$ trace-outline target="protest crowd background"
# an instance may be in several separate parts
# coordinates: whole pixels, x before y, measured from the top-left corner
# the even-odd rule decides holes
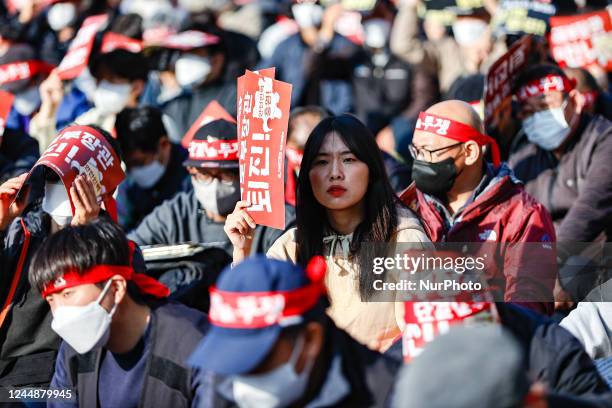
[[[0,403],[8,407],[412,407],[417,408],[612,407],[612,6],[608,0],[1,0],[0,9]],[[399,265],[404,254],[450,258],[452,266],[422,267],[409,273]],[[420,284],[433,278],[485,289],[454,291],[408,291],[409,280]],[[460,257],[474,256],[484,266],[475,274]]]

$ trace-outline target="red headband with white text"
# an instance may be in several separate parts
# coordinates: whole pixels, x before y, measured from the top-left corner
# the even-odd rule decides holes
[[[0,66],[0,86],[5,85],[9,83],[32,78],[39,74],[44,74],[45,78],[50,73],[53,68],[54,67],[42,61],[32,60],[24,61],[8,63]]]
[[[238,140],[192,140],[189,144],[189,160],[196,160],[233,161],[238,161]]]
[[[472,127],[463,123],[441,116],[425,112],[421,112],[417,120],[415,130],[424,131],[461,142],[475,141],[479,146],[490,145],[494,167],[497,167],[500,163],[500,155],[497,143],[494,139],[481,133]]]
[[[222,291],[213,286],[210,291],[211,303],[209,316],[211,324],[221,327],[237,329],[257,329],[277,325],[288,325],[302,320],[299,317],[314,307],[325,292],[324,280],[326,268],[326,263],[323,257],[318,256],[313,258],[306,267],[305,271],[312,283],[303,287],[288,291],[254,292],[234,292]]]
[[[575,79],[569,79],[566,77],[558,75],[548,75],[532,81],[521,87],[518,91],[516,95],[520,103],[523,102],[534,96],[541,95],[549,91],[558,91],[566,93],[574,89],[576,84]]]
[[[45,285],[41,293],[43,298],[55,293],[60,292],[65,289],[86,284],[93,284],[106,281],[115,275],[120,275],[129,281],[133,281],[143,294],[150,295],[159,298],[163,298],[169,296],[169,289],[164,285],[155,279],[144,274],[135,272],[132,266],[104,265],[97,265],[83,272],[71,269],[65,272],[59,277]],[[130,241],[130,265],[132,264],[132,260],[135,249],[135,244]]]

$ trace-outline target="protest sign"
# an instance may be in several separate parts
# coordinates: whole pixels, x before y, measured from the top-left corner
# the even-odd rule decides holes
[[[506,116],[511,114],[512,83],[516,76],[523,68],[527,66],[532,45],[532,36],[525,36],[518,41],[511,47],[509,51],[502,56],[492,65],[487,74],[485,82],[484,98],[485,110],[484,114],[485,120],[485,124],[487,128],[496,128],[504,125],[505,121],[507,120]]]
[[[58,175],[68,192],[77,176],[85,174],[94,185],[96,196],[100,198],[113,192],[125,176],[121,166],[121,161],[112,147],[102,135],[91,127],[75,125],[64,128],[35,164],[29,174],[28,179],[39,166],[46,166]],[[74,205],[71,201],[71,205],[74,212]]]
[[[237,108],[241,197],[252,204],[247,210],[256,223],[280,229],[285,228],[284,189],[284,165],[286,134],[290,109],[291,85],[247,70],[238,80],[237,90],[238,104]],[[267,75],[272,71],[266,70]]]
[[[195,134],[201,127],[215,120],[220,119],[226,120],[233,123],[237,122],[215,99],[206,106],[196,121],[192,125],[181,141],[182,146],[188,148]]]
[[[493,20],[492,25],[495,31],[500,35],[504,34],[517,35],[530,34],[544,36],[549,26],[549,20],[556,12],[556,8],[554,4],[548,1],[534,0],[502,0],[499,5]]]
[[[596,12],[572,16],[551,17],[550,21],[551,29],[549,39],[552,55],[560,66],[576,68],[586,67],[592,64],[597,64],[608,71],[612,71],[612,22],[610,10],[603,10]]]
[[[65,80],[73,79],[80,75],[87,65],[92,49],[96,33],[107,23],[108,17],[106,14],[102,14],[89,17],[84,21],[81,27],[70,45],[69,49],[57,68],[60,79]]]
[[[493,324],[497,318],[492,302],[422,302],[405,302],[405,312],[404,316],[405,324],[402,337],[402,345],[404,361],[408,362],[418,356],[426,345],[440,335],[449,331],[452,326],[457,324],[484,323]]]

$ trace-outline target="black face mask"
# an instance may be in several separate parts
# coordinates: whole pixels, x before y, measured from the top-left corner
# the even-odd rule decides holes
[[[416,186],[422,193],[435,196],[439,198],[444,198],[446,194],[452,187],[458,174],[457,169],[454,162],[454,158],[448,158],[442,161],[434,163],[418,160],[414,160],[412,170],[412,177],[415,182]]]

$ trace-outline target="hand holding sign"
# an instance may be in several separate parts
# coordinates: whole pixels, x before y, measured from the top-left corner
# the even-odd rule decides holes
[[[253,234],[256,224],[252,217],[248,214],[246,210],[250,205],[250,203],[246,201],[239,201],[236,205],[234,210],[226,219],[224,230],[231,242],[234,248],[233,255],[233,262],[236,263],[241,261],[247,256],[250,251],[253,238]]]
[[[279,229],[285,229],[284,170],[285,143],[291,96],[291,85],[274,79],[268,75],[273,75],[273,70],[263,70],[258,73],[248,71],[238,79],[238,132],[241,197],[252,204],[248,209],[249,214],[256,223]]]
[[[74,215],[71,222],[72,226],[84,225],[98,217],[101,207],[97,200],[96,190],[95,189],[94,184],[86,175],[82,174],[76,177],[70,190],[70,196],[74,206]]]
[[[22,187],[28,176],[28,172],[11,179],[0,185],[0,231],[5,231],[12,221],[22,213],[28,201],[29,189],[22,193],[19,200],[15,201],[17,194]]]

